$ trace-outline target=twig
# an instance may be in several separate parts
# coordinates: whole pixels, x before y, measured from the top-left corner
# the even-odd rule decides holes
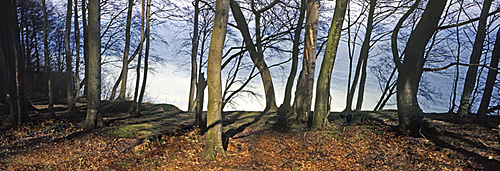
[[[479,138],[477,138],[483,145],[489,148],[492,148],[482,140]]]

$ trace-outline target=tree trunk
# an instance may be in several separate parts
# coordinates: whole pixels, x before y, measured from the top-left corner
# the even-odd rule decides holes
[[[88,65],[89,63],[89,51],[88,36],[88,32],[87,13],[86,0],[82,0],[82,21],[83,27],[84,45],[84,56],[85,70],[85,74],[84,81],[82,81],[84,84],[84,92],[83,96],[86,97],[87,97],[88,91],[88,77],[89,69]]]
[[[473,66],[469,66],[463,88],[463,92],[461,98],[460,105],[457,114],[460,117],[464,117],[469,114],[470,106],[470,101],[471,95],[475,85],[476,80],[479,61],[482,54],[484,41],[486,33],[486,27],[488,14],[492,1],[490,0],[484,0],[483,7],[481,13],[477,32],[473,47],[472,53],[470,57],[470,63]]]
[[[191,112],[195,111],[195,106],[196,102],[194,100],[195,93],[197,85],[196,86],[197,80],[197,65],[196,61],[198,50],[198,38],[199,12],[199,0],[195,0],[194,5],[194,11],[195,9],[194,15],[194,19],[192,43],[191,62],[191,78],[189,98],[188,111]]]
[[[100,37],[100,0],[89,0],[88,11],[89,12],[88,19],[88,34],[89,56],[88,64],[89,72],[87,75],[88,84],[87,105],[87,114],[84,126],[85,130],[91,130],[97,128],[97,119],[100,112],[101,81],[101,74]]]
[[[74,87],[73,80],[72,63],[72,59],[70,45],[71,22],[72,14],[72,0],[68,0],[67,3],[67,10],[66,23],[64,40],[66,65],[67,90],[67,102],[68,108],[67,112],[75,112],[79,111],[76,108],[74,101]]]
[[[398,57],[394,58],[399,73],[397,85],[397,103],[399,123],[398,130],[402,133],[407,133],[408,130],[411,136],[420,136],[419,128],[421,129],[423,116],[417,100],[417,95],[419,84],[423,70],[424,62],[425,64],[424,54],[427,43],[437,29],[438,22],[446,4],[446,1],[440,0],[430,0],[419,22],[410,36],[406,46],[404,62],[400,62]]]
[[[137,61],[136,74],[136,83],[134,95],[134,102],[136,102],[135,109],[134,111],[134,108],[131,108],[132,114],[139,115],[140,113],[140,107],[141,103],[139,101],[139,90],[140,78],[141,58],[143,46],[143,45],[142,41],[139,45],[138,62]],[[142,40],[146,37],[144,32],[145,24],[144,22],[145,18],[145,0],[142,0],[141,7],[141,40]]]
[[[195,124],[199,127],[201,131],[199,132],[205,132],[206,130],[206,117],[203,117],[203,113],[204,95],[204,91],[207,85],[207,83],[206,81],[203,73],[201,73],[200,77],[199,77],[196,89],[197,90],[197,94],[195,106],[195,110],[196,114],[195,119]]]
[[[20,43],[19,30],[17,20],[17,13],[14,1],[10,0],[0,1],[0,17],[3,17],[0,21],[0,56],[4,56],[7,68],[8,88],[10,112],[9,111],[9,116],[3,123],[9,126],[16,126],[29,120],[29,117],[26,112],[25,98],[24,87],[24,72],[25,68],[23,54]]]
[[[487,119],[487,111],[490,104],[493,88],[495,84],[498,71],[499,70],[490,69],[488,72],[486,83],[481,102],[477,115],[476,120],[476,122],[481,124],[486,125],[488,124]],[[498,29],[496,37],[495,44],[492,54],[491,61],[490,63],[491,67],[498,68],[498,66],[500,55],[500,29]]]
[[[226,153],[222,143],[222,121],[221,112],[222,96],[221,73],[221,59],[226,35],[229,10],[229,0],[216,0],[216,8],[213,31],[209,49],[208,64],[207,72],[208,96],[207,129],[208,127],[205,146],[201,154],[202,157],[207,159],[214,160],[217,154],[226,156]]]
[[[126,87],[128,71],[128,63],[130,43],[130,37],[131,21],[133,5],[133,0],[129,0],[127,17],[126,26],[126,30],[125,35],[126,39],[125,42],[125,46],[123,58],[122,75],[121,73],[122,77],[121,88],[120,93],[118,97],[118,100],[125,100],[126,92]]]
[[[337,0],[336,2],[335,9],[331,26],[329,33],[326,47],[325,52],[320,71],[318,78],[316,92],[316,97],[313,120],[312,127],[313,129],[317,129],[322,127],[328,122],[327,118],[330,112],[330,94],[331,76],[335,60],[342,27],[347,7],[348,0]]]
[[[49,54],[49,50],[48,37],[47,32],[48,32],[47,28],[48,20],[46,6],[46,0],[42,0],[42,5],[44,18],[43,31],[44,51],[45,66],[47,81],[48,93],[48,109],[51,117],[55,117],[54,105],[53,100],[52,77],[51,71],[52,72],[50,59]]]
[[[288,116],[287,116],[290,110],[291,106],[291,102],[292,96],[291,98],[293,83],[294,85],[296,74],[297,72],[299,51],[300,41],[305,15],[305,13],[307,5],[306,0],[301,0],[300,10],[299,17],[297,24],[297,26],[294,32],[293,46],[292,57],[292,65],[290,70],[290,74],[288,77],[285,89],[284,97],[284,101],[280,107],[278,114],[279,114],[281,119],[284,119],[290,117]]]
[[[277,109],[276,102],[275,93],[272,78],[268,67],[264,60],[264,58],[262,50],[257,50],[262,48],[260,48],[254,44],[252,39],[250,35],[248,25],[239,5],[234,0],[230,0],[231,7],[232,13],[233,11],[233,16],[242,35],[247,49],[250,53],[251,60],[258,69],[260,73],[261,79],[263,83],[266,100],[266,106],[265,111],[272,111]],[[256,20],[260,20],[260,13],[256,13]],[[256,26],[258,32],[260,28]],[[261,22],[256,21],[257,24]],[[258,42],[261,40],[257,40]]]
[[[144,70],[143,75],[144,73],[141,91],[139,96],[136,108],[136,113],[139,114],[140,114],[140,106],[143,100],[144,95],[146,87],[148,72],[148,62],[150,46],[150,41],[151,43],[150,36],[150,18],[151,14],[150,12],[151,0],[147,0],[146,11],[146,25],[145,29],[146,43],[144,61]]]
[[[365,36],[358,60],[354,77],[354,79],[348,94],[345,111],[350,112],[352,111],[352,107],[354,94],[359,81],[358,101],[356,105],[356,110],[360,110],[362,106],[364,89],[366,78],[366,69],[368,56],[369,51],[371,47],[370,43],[371,41],[371,35],[373,28],[373,23],[374,13],[376,2],[376,0],[370,0],[370,5],[367,23],[366,31]]]
[[[305,28],[304,49],[304,53],[302,69],[301,73],[300,73],[297,85],[293,107],[293,115],[297,116],[296,120],[299,123],[306,123],[309,125],[308,119],[311,111],[311,106],[313,93],[314,77],[316,57],[316,48],[318,25],[319,14],[320,2],[316,0],[308,0],[307,5],[306,23]]]
[[[75,13],[74,17],[74,21],[75,39],[76,59],[75,66],[75,87],[76,85],[75,91],[75,95],[77,100],[79,99],[80,95],[80,79],[79,75],[80,61],[80,33],[78,17],[78,0],[75,0],[74,3],[74,13]]]

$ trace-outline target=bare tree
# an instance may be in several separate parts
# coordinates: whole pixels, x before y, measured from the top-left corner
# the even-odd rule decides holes
[[[221,107],[222,97],[221,74],[221,60],[223,47],[226,35],[227,26],[228,20],[229,0],[216,0],[216,12],[211,42],[210,47],[208,63],[208,90],[209,88],[208,98],[207,129],[208,129],[206,141],[204,149],[201,154],[205,158],[214,160],[217,154],[220,154],[226,157],[226,153],[222,143],[222,126]]]

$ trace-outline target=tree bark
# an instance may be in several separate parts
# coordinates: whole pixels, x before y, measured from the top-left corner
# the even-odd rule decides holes
[[[84,53],[85,73],[84,81],[82,81],[84,84],[84,92],[83,96],[86,97],[87,97],[88,91],[88,81],[87,77],[89,72],[89,66],[88,68],[89,60],[89,51],[88,36],[88,32],[87,13],[86,0],[82,0],[82,17],[84,44]]]
[[[197,95],[195,105],[195,124],[199,127],[201,131],[199,132],[205,132],[206,130],[206,117],[203,117],[203,113],[204,95],[204,91],[207,85],[207,83],[206,81],[203,73],[201,73],[200,77],[199,77],[196,90],[197,90]]]
[[[196,102],[194,99],[196,89],[197,85],[196,86],[197,80],[197,64],[196,62],[198,50],[198,39],[199,11],[199,0],[194,0],[194,16],[193,33],[192,42],[191,63],[191,78],[189,98],[188,111],[191,112],[195,111],[195,106]]]
[[[88,91],[87,114],[84,126],[85,130],[91,130],[97,128],[97,120],[99,116],[100,110],[101,83],[101,74],[100,37],[100,0],[89,0],[88,11],[88,34],[89,56],[88,65],[89,69],[89,73],[87,74],[88,84]]]
[[[292,65],[290,70],[290,74],[288,77],[285,89],[284,97],[284,101],[280,107],[278,114],[279,114],[281,119],[286,119],[290,116],[287,116],[290,111],[291,106],[292,92],[292,88],[295,81],[298,65],[299,48],[301,40],[300,40],[303,27],[304,17],[305,19],[305,13],[307,6],[306,0],[301,0],[301,3],[299,17],[297,24],[297,26],[294,33],[293,45],[292,58]],[[282,122],[286,122],[287,121],[283,120]]]
[[[398,57],[395,56],[395,60],[399,73],[397,85],[397,103],[399,123],[398,127],[398,131],[402,133],[409,133],[413,136],[420,136],[419,128],[421,129],[423,116],[417,100],[417,93],[425,61],[424,56],[425,49],[428,42],[437,29],[438,22],[446,4],[446,1],[442,0],[430,0],[416,27],[410,36],[404,52],[405,55],[404,62],[400,62]]]
[[[476,122],[480,124],[486,125],[488,124],[487,119],[488,109],[490,105],[490,102],[493,90],[498,72],[498,70],[494,70],[490,69],[488,72],[488,74],[484,91],[482,97],[481,103],[476,117]],[[492,54],[491,61],[490,63],[491,67],[498,68],[498,66],[500,55],[500,29],[498,29],[496,37],[495,44]]]
[[[125,37],[126,37],[125,41],[125,45],[123,59],[122,72],[121,77],[122,75],[121,89],[118,98],[118,100],[125,100],[126,92],[126,87],[128,71],[128,63],[130,44],[130,37],[131,37],[130,33],[131,25],[131,21],[133,5],[133,0],[129,0],[128,5],[127,19],[126,24],[126,28]]]
[[[136,102],[135,109],[134,111],[134,108],[131,108],[132,114],[139,115],[140,113],[140,107],[141,103],[139,101],[139,92],[140,78],[141,58],[143,46],[143,45],[142,41],[139,45],[138,62],[137,61],[136,74],[136,83],[134,95],[134,102]],[[145,39],[145,37],[146,37],[144,32],[145,24],[144,22],[145,18],[145,0],[142,0],[141,7],[141,40]]]
[[[207,131],[206,141],[205,146],[201,154],[202,157],[207,159],[214,160],[217,154],[226,156],[226,153],[222,143],[222,119],[221,114],[222,96],[221,73],[221,59],[226,35],[229,9],[229,0],[216,0],[216,7],[213,31],[209,49],[208,64],[207,72],[208,94]]]
[[[473,47],[472,53],[470,57],[470,64],[478,64],[482,54],[484,41],[486,33],[486,24],[489,10],[491,6],[492,0],[484,0],[483,6],[480,17],[479,22],[478,28]],[[475,85],[477,74],[478,67],[473,65],[469,66],[463,88],[463,90],[457,114],[460,117],[464,117],[468,115],[470,111],[470,99]]]
[[[336,2],[335,9],[331,26],[329,33],[326,47],[325,52],[320,71],[318,78],[316,92],[316,98],[313,119],[312,128],[317,129],[322,127],[328,122],[327,118],[330,112],[330,93],[331,77],[338,47],[339,40],[346,11],[349,0],[337,0]]]
[[[306,123],[309,125],[308,119],[311,111],[311,106],[313,93],[314,77],[316,58],[316,50],[318,25],[320,2],[317,0],[308,0],[307,5],[306,23],[305,28],[304,49],[304,53],[302,69],[298,80],[293,107],[293,115],[297,116],[296,121],[299,123]]]

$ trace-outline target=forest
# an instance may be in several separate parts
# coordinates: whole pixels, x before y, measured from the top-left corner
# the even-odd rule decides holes
[[[73,0],[1,0],[0,8],[0,170],[498,170],[500,163],[500,86],[498,76],[500,53],[500,3],[492,0],[327,0]],[[187,102],[187,107],[153,99],[158,94]],[[175,73],[164,73],[166,67],[175,67]],[[261,104],[262,110],[249,103]]]

